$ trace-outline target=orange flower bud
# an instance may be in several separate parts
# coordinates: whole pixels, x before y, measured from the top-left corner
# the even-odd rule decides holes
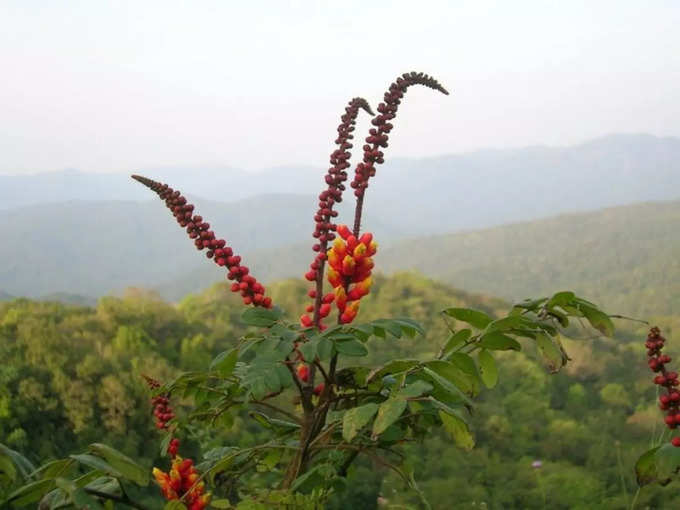
[[[365,233],[360,237],[359,241],[365,245],[368,246],[370,245],[373,239],[373,235],[370,233]]]
[[[344,242],[340,238],[336,238],[330,251],[328,252],[333,251],[337,253],[341,258],[345,256],[347,252],[347,248]]]
[[[342,273],[346,276],[350,276],[354,273],[356,265],[355,259],[348,255],[343,258],[342,264]]]
[[[336,305],[341,312],[345,310],[347,299],[347,295],[344,288],[340,286],[335,289],[336,301]]]
[[[368,256],[372,256],[377,252],[378,244],[374,241],[373,241],[369,243],[368,248]]]
[[[346,240],[351,234],[351,232],[347,225],[338,225],[336,231],[341,238]]]
[[[340,275],[337,271],[332,268],[328,268],[327,276],[328,280],[332,287],[336,288],[340,286],[342,282],[341,276]]]
[[[353,257],[356,259],[360,258],[365,256],[368,250],[367,246],[363,243],[359,243],[353,251]]]
[[[342,261],[342,256],[335,250],[332,249],[328,251],[328,262],[330,266],[331,267],[337,270],[340,270]]]

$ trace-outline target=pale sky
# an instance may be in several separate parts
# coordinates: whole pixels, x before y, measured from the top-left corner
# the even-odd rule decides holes
[[[500,148],[540,144],[567,145],[614,132],[646,132],[661,136],[680,136],[680,1],[413,1],[361,1],[323,2],[301,1],[73,1],[1,0],[0,11],[0,173],[24,173],[73,168],[97,172],[122,171],[161,166],[227,165],[249,169],[292,164],[326,166],[340,114],[349,98],[360,94],[376,107],[389,83],[401,72],[416,70],[433,75],[453,93],[447,97],[426,89],[410,90],[399,112],[387,157],[419,157],[491,147]]]

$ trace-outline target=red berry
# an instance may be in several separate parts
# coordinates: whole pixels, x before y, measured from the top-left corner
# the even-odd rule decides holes
[[[680,447],[680,437],[675,437],[671,440],[671,444],[676,447]]]

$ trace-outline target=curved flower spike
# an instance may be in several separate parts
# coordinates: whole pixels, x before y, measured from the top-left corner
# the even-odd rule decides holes
[[[342,201],[342,193],[346,188],[344,184],[348,177],[346,170],[350,167],[349,161],[351,154],[349,150],[354,146],[350,141],[355,137],[352,133],[355,129],[356,119],[361,108],[373,117],[374,114],[366,100],[360,97],[354,97],[345,108],[345,112],[341,117],[341,122],[337,129],[338,136],[335,142],[338,148],[329,156],[331,165],[325,177],[327,187],[319,196],[318,209],[314,217],[315,223],[315,229],[313,235],[319,242],[313,245],[313,250],[318,253],[310,266],[310,270],[304,275],[306,279],[315,283],[315,287],[310,290],[310,296],[315,300],[312,308],[313,318],[306,315],[301,316],[301,322],[305,327],[315,325],[322,328],[321,319],[323,319],[322,304],[328,304],[323,295],[323,276],[328,242],[335,239],[336,225],[333,220],[338,213],[333,210],[335,204]],[[324,307],[324,311],[330,307]],[[330,299],[327,294],[326,299]]]
[[[384,163],[384,154],[381,149],[388,147],[388,136],[393,127],[390,121],[394,119],[402,99],[408,88],[414,85],[422,85],[448,95],[448,91],[435,79],[423,73],[412,72],[404,74],[391,84],[384,96],[384,102],[380,103],[377,108],[378,114],[372,121],[373,128],[369,129],[369,135],[365,140],[363,161],[357,165],[354,178],[351,185],[357,198],[357,202],[353,230],[355,236],[359,235],[364,194],[370,178],[376,175],[376,165]]]
[[[269,309],[272,305],[272,301],[270,297],[265,296],[265,289],[249,272],[249,268],[240,264],[241,256],[235,255],[231,247],[227,246],[225,239],[217,239],[209,224],[203,221],[202,217],[194,214],[194,205],[188,203],[185,197],[181,195],[179,191],[174,190],[167,185],[139,175],[132,175],[133,178],[153,191],[164,201],[181,227],[185,228],[198,250],[207,249],[206,255],[218,265],[228,267],[227,278],[234,281],[231,287],[231,291],[240,293],[246,305],[262,306]]]

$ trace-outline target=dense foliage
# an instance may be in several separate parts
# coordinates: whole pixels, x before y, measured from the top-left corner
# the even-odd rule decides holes
[[[636,488],[632,467],[638,455],[656,441],[663,427],[656,405],[641,341],[646,328],[642,324],[638,330],[620,334],[615,342],[607,339],[564,340],[572,360],[561,374],[553,377],[546,371],[540,358],[529,351],[499,357],[499,384],[493,392],[483,392],[471,421],[477,447],[469,452],[459,451],[445,434],[436,434],[420,444],[407,447],[407,458],[416,471],[418,486],[435,508],[469,508],[473,502],[485,502],[489,508],[543,508],[543,497],[554,508],[628,508]],[[151,372],[160,378],[169,378],[179,370],[200,370],[247,330],[240,321],[239,300],[222,283],[201,294],[186,297],[176,308],[147,293],[132,290],[122,298],[103,298],[95,309],[21,300],[0,304],[0,346],[2,358],[0,441],[28,457],[34,463],[50,458],[61,458],[96,441],[110,443],[149,468],[162,462],[148,444],[158,439],[149,415],[148,395],[138,375]],[[436,354],[447,334],[446,325],[436,312],[448,306],[476,308],[496,316],[509,308],[499,300],[466,294],[429,280],[402,273],[391,279],[377,278],[363,313],[366,321],[406,314],[429,327],[425,338],[370,341],[370,363],[407,357],[425,358]],[[417,498],[390,470],[363,460],[350,472],[347,492],[328,506],[341,509],[353,503],[360,508],[376,508],[379,496],[393,505],[417,505]],[[256,421],[243,414],[218,437],[208,439],[197,430],[186,445],[196,457],[218,444],[249,445],[267,431]],[[679,504],[672,485],[665,488],[649,486],[638,497],[639,507],[671,508]],[[270,289],[274,300],[290,310],[305,297],[305,287],[300,281],[279,282]],[[680,330],[680,321],[669,319],[659,323],[669,335]],[[544,463],[539,470],[530,467],[535,459]],[[148,503],[153,502],[156,490],[150,487]],[[568,336],[583,336],[579,327]]]

